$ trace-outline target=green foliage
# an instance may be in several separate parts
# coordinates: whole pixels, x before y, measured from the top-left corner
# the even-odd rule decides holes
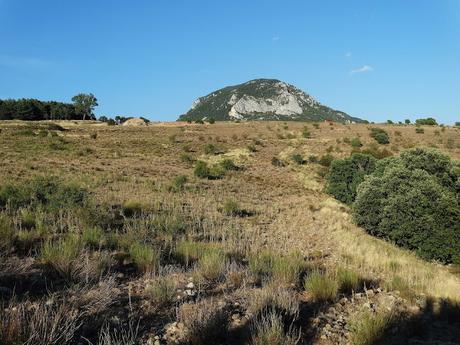
[[[356,196],[356,191],[359,184],[363,181],[365,176],[371,173],[375,168],[376,159],[369,155],[358,153],[354,153],[351,157],[340,160],[338,159],[333,161],[330,167],[329,173],[327,176],[327,181],[326,192],[332,195],[337,199],[347,204],[351,204],[354,200]]]
[[[303,165],[305,162],[305,160],[304,160],[302,155],[298,154],[293,154],[295,155],[291,155],[293,156],[291,157],[294,162],[299,165]]]
[[[302,132],[302,137],[305,138],[311,138],[311,134],[309,130],[307,129],[309,128],[304,128]]]
[[[89,94],[80,93],[71,98],[74,103],[74,106],[77,113],[81,114],[83,120],[88,119],[95,119],[93,112],[94,108],[98,105],[96,97],[91,93]]]
[[[327,167],[329,167],[332,163],[334,159],[334,156],[329,153],[328,154],[321,156],[318,162],[321,165]]]
[[[225,256],[223,252],[218,250],[212,251],[206,251],[199,261],[198,270],[199,275],[208,281],[218,281],[223,277],[225,269],[226,264],[226,260]]]
[[[211,119],[210,117],[208,121],[209,123],[210,124],[214,124],[215,123],[215,119],[211,117]]]
[[[238,167],[231,159],[227,158],[228,159],[224,159],[220,162],[220,166],[226,171],[236,171],[240,169]]]
[[[420,127],[416,127],[415,130],[416,133],[418,134],[422,134],[424,133],[424,129]]]
[[[73,265],[80,253],[82,248],[81,240],[76,235],[70,234],[63,239],[56,241],[49,241],[44,244],[41,251],[41,261],[46,265],[53,269],[62,276],[66,278],[70,278],[72,274]]]
[[[300,335],[298,335],[290,328],[285,331],[286,328],[284,324],[282,315],[278,315],[273,309],[268,314],[264,314],[260,320],[257,320],[253,327],[253,335],[250,344],[253,345],[294,345],[298,344]]]
[[[214,166],[211,169],[206,162],[202,161],[197,161],[195,167],[194,172],[195,176],[201,178],[214,179],[218,179],[222,178],[225,174],[225,170],[222,166],[218,165]]]
[[[376,313],[367,310],[362,312],[361,312],[354,316],[350,323],[350,340],[352,345],[372,345],[381,340],[391,323],[393,319],[393,314],[390,312],[386,312],[380,311]]]
[[[104,235],[102,230],[99,228],[87,228],[83,231],[82,236],[82,240],[85,245],[92,248],[97,248],[102,244],[103,238]]]
[[[273,157],[272,157],[271,161],[272,165],[274,165],[276,167],[284,167],[285,165],[285,163],[277,157],[275,156]]]
[[[180,176],[176,176],[171,183],[171,184],[168,189],[169,189],[169,191],[177,192],[181,191],[185,189],[185,186],[188,180],[187,176],[183,175],[178,175]]]
[[[177,284],[174,280],[169,277],[160,276],[154,280],[151,284],[146,287],[146,292],[156,304],[162,307],[171,304],[175,300],[177,293]]]
[[[360,138],[356,137],[351,139],[350,144],[353,148],[359,148],[363,146],[362,142],[361,142]]]
[[[86,190],[74,184],[64,184],[54,177],[37,177],[23,184],[7,184],[0,187],[0,208],[7,207],[12,211],[27,207],[33,210],[39,207],[45,208],[48,211],[56,212],[61,209],[84,206],[88,199],[88,194]]]
[[[222,211],[225,215],[232,216],[242,216],[246,213],[245,212],[240,206],[238,202],[232,199],[227,199],[223,205],[222,210]]]
[[[375,172],[359,185],[354,206],[354,215],[356,222],[371,234],[390,240],[398,245],[415,251],[421,256],[427,259],[445,262],[460,262],[460,190],[459,185],[460,171],[449,157],[433,149],[423,148],[417,148],[403,152],[400,158],[389,158],[381,161],[376,165]]]
[[[410,124],[411,123],[410,119],[405,119],[404,123],[405,121],[405,124]]]
[[[320,271],[314,271],[305,278],[304,285],[305,290],[313,295],[314,298],[319,301],[331,301],[335,299],[337,295],[338,289],[338,285],[336,281],[331,277],[325,273]]]
[[[150,245],[144,243],[138,242],[134,242],[129,248],[129,254],[135,265],[140,272],[148,272],[155,273],[158,267],[159,263],[159,253]]]
[[[383,129],[374,127],[370,129],[370,136],[374,139],[380,144],[389,144],[389,142],[390,142],[388,133],[384,130]]]
[[[416,122],[417,125],[438,125],[437,121],[433,118],[420,118],[422,119],[417,119]]]
[[[7,252],[10,250],[13,245],[14,242],[15,234],[9,218],[6,215],[0,214],[0,253]]]
[[[361,280],[357,272],[352,270],[343,268],[339,268],[337,271],[337,278],[339,289],[341,292],[350,294],[351,293],[359,291],[361,288]]]
[[[122,211],[124,216],[129,218],[132,217],[137,217],[141,215],[143,211],[143,207],[142,203],[139,202],[134,200],[127,200],[122,206]]]
[[[70,120],[81,119],[81,116],[73,104],[64,103],[52,101],[48,102],[40,101],[36,99],[20,99],[16,100],[10,99],[5,100],[0,100],[0,120],[39,120]]]

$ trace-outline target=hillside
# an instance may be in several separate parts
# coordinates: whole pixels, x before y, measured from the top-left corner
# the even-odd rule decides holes
[[[193,103],[191,109],[185,114],[179,117],[180,121],[193,120],[200,120],[206,118],[213,118],[217,120],[286,120],[309,121],[323,121],[327,119],[341,123],[364,122],[360,119],[350,116],[343,112],[335,110],[321,104],[312,97],[294,86],[275,79],[255,79],[239,85],[226,87],[199,98]]]
[[[460,275],[458,267],[423,260],[414,253],[372,236],[355,224],[351,208],[324,192],[330,158],[347,158],[356,147],[380,157],[400,155],[405,149],[430,145],[457,161],[460,157],[460,129],[447,126],[377,125],[388,133],[390,144],[379,145],[366,124],[340,124],[267,121],[218,122],[214,124],[152,123],[148,126],[109,126],[100,122],[84,121],[34,122],[0,121],[0,254],[0,344],[125,345],[211,345],[264,344],[299,345],[456,344],[460,338]],[[260,341],[267,327],[277,336],[279,341]]]

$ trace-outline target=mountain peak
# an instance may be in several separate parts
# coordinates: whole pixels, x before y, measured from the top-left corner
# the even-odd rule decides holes
[[[200,120],[206,118],[212,118],[219,120],[251,119],[256,120],[303,120],[320,121],[328,119],[339,122],[347,123],[354,122],[362,122],[362,119],[354,118],[343,112],[334,110],[321,104],[308,94],[296,87],[280,80],[259,78],[238,85],[230,86],[215,91],[194,101],[190,110],[184,115],[180,116],[179,120]]]

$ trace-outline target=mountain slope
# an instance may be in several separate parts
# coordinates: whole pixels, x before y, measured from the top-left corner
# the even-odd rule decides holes
[[[320,121],[328,119],[333,121],[346,123],[355,122],[363,122],[363,120],[350,116],[343,112],[335,110],[321,104],[312,97],[294,86],[275,79],[255,79],[242,84],[231,86],[215,91],[208,95],[197,99],[192,105],[191,109],[185,114],[180,116],[178,120],[199,120],[205,118],[213,118],[217,120],[254,119],[263,120],[305,120]]]

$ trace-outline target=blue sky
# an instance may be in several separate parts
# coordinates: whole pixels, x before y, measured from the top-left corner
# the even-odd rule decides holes
[[[276,78],[298,86],[326,105],[372,121],[399,120],[432,115],[445,124],[460,120],[460,0],[348,1],[254,1],[120,0],[67,1],[59,0],[0,0],[0,98],[32,98],[67,101],[78,92],[93,92],[99,100],[98,115],[144,116],[154,120],[175,120],[179,114],[186,112],[194,99],[219,88],[257,78]]]

